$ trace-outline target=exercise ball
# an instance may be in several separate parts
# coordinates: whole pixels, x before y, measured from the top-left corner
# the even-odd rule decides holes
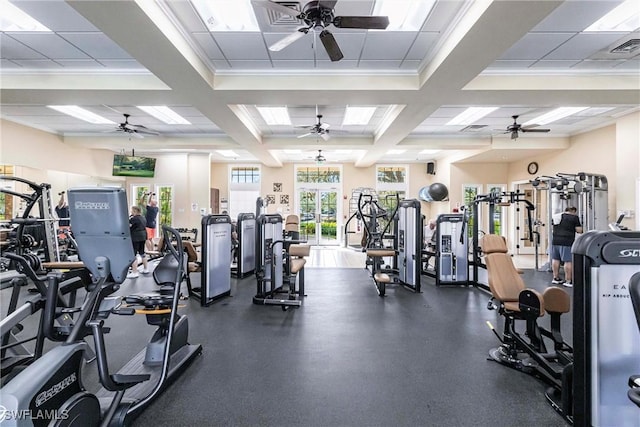
[[[448,189],[444,184],[440,183],[434,183],[429,186],[429,194],[434,201],[441,201],[445,200],[448,196]]]
[[[419,192],[419,199],[426,202],[431,202],[434,200],[433,199],[429,193],[429,186],[424,186],[426,187],[421,188]]]

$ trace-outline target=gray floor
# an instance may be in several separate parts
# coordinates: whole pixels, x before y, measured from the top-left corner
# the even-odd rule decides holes
[[[423,276],[423,293],[417,294],[397,286],[388,287],[386,298],[379,298],[365,269],[308,268],[306,274],[307,297],[302,307],[283,312],[278,306],[254,306],[251,301],[255,291],[255,278],[232,280],[232,296],[204,309],[191,299],[182,310],[189,316],[191,343],[202,343],[204,352],[135,422],[135,426],[565,426],[564,420],[545,402],[545,385],[532,377],[487,360],[488,351],[499,343],[485,323],[501,325],[496,312],[487,310],[488,294],[477,289],[458,287],[436,288],[432,279]],[[107,322],[113,327],[107,341],[111,367],[118,368],[140,349],[152,332],[142,316],[111,316]],[[543,290],[551,274],[528,271],[524,278],[530,286]],[[123,289],[127,293],[147,289],[153,280],[142,276],[133,283],[124,282]],[[86,382],[89,387],[96,381],[90,366]],[[570,321],[567,317],[563,333],[570,338]]]

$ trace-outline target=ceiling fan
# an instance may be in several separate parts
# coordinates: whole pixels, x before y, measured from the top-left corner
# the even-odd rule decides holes
[[[519,132],[525,133],[530,132],[543,133],[547,133],[551,129],[537,128],[538,125],[535,124],[527,126],[522,126],[521,124],[517,123],[518,115],[513,115],[512,117],[514,121],[511,125],[507,126],[505,134],[511,133],[511,140],[517,139],[519,135]]]
[[[124,113],[123,115],[125,119],[124,122],[120,123],[115,129],[116,132],[123,132],[138,138],[144,138],[144,135],[159,135],[159,133],[151,130],[143,125],[137,125],[129,123],[128,120],[131,115]]]
[[[389,24],[388,16],[335,16],[334,11],[337,0],[319,0],[309,1],[303,8],[301,12],[270,0],[252,0],[252,4],[262,7],[267,8],[282,14],[292,16],[304,22],[305,26],[268,47],[270,51],[280,51],[305,35],[310,31],[320,31],[319,37],[331,61],[341,61],[343,55],[332,33],[325,28],[331,25],[338,28],[363,29],[386,29]]]
[[[320,136],[323,140],[327,141],[330,137],[329,133],[329,129],[330,125],[321,121],[323,116],[320,114],[316,115],[317,120],[316,124],[312,125],[304,126],[306,125],[300,126],[294,126],[297,128],[301,128],[308,129],[308,132],[302,135],[300,135],[296,138],[301,138],[306,137],[312,135]]]
[[[318,154],[314,159],[317,164],[323,163],[327,160],[326,159],[322,154],[322,150],[319,149],[318,152]]]

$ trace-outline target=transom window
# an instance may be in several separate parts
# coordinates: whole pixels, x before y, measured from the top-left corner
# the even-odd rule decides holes
[[[231,183],[260,183],[260,171],[259,167],[232,167],[231,172]]]
[[[394,183],[398,184],[401,183],[405,183],[406,179],[406,166],[378,166],[377,169],[377,183]]]
[[[307,167],[303,166],[296,167],[296,179],[297,183],[340,183],[340,168],[333,166],[311,166]]]

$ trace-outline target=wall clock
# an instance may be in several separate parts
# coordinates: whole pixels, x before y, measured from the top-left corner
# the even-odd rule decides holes
[[[529,174],[534,175],[538,172],[538,163],[536,162],[530,162],[527,167],[527,170]]]

